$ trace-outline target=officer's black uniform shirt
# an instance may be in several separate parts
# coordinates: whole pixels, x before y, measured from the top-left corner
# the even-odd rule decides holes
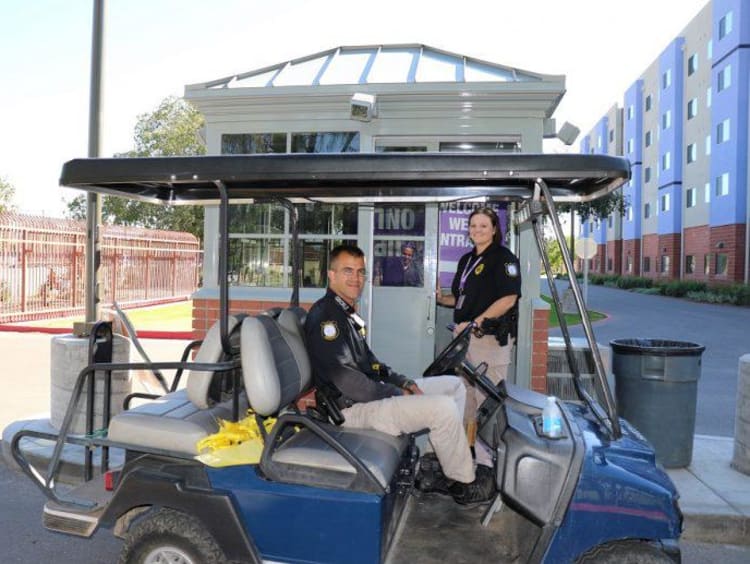
[[[520,264],[516,256],[508,249],[498,243],[493,242],[480,256],[476,254],[475,249],[461,257],[452,284],[452,292],[458,305],[461,296],[460,286],[461,278],[465,271],[467,264],[474,265],[468,273],[463,288],[464,298],[460,308],[454,309],[454,322],[459,323],[472,320],[484,313],[489,306],[500,298],[510,295],[521,297],[521,287]],[[481,255],[482,260],[476,263]]]
[[[402,386],[407,382],[407,378],[393,371],[385,365],[379,362],[367,344],[364,323],[356,316],[353,308],[329,289],[325,295],[312,306],[305,320],[305,335],[315,380],[318,385],[333,385],[342,393],[343,399],[339,404],[350,405],[357,402],[366,402],[403,394]]]

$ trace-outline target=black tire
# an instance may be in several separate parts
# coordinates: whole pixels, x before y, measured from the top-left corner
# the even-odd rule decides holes
[[[213,537],[205,529],[197,519],[172,509],[161,509],[143,517],[131,527],[125,539],[125,543],[119,559],[119,564],[157,564],[161,563],[188,564],[226,564],[226,558]]]
[[[644,541],[630,540],[621,541],[600,545],[592,549],[581,557],[578,561],[579,564],[675,564],[669,556],[652,544]]]

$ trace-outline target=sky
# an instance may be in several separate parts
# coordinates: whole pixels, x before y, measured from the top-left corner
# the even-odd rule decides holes
[[[133,131],[139,115],[153,111],[166,96],[182,96],[186,85],[241,73],[343,45],[417,43],[537,73],[565,75],[567,92],[554,115],[559,126],[567,120],[587,133],[629,87],[706,4],[708,0],[467,0],[457,1],[431,0],[315,0],[105,0],[104,57],[101,126],[101,157],[132,149]],[[57,185],[63,162],[87,155],[93,0],[0,0],[0,176],[15,186],[18,212],[63,217],[64,203],[79,192]]]

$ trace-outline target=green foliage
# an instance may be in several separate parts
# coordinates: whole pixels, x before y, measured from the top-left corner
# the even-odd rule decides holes
[[[573,209],[583,222],[593,218],[604,220],[614,213],[624,215],[628,207],[629,203],[623,194],[621,188],[607,195],[589,202],[572,204],[559,204],[557,207],[559,213],[568,212]]]
[[[0,212],[13,211],[15,210],[14,200],[15,192],[15,187],[4,177],[0,177]]]
[[[173,97],[167,97],[154,112],[140,115],[134,130],[135,149],[116,157],[189,156],[206,154],[205,145],[198,134],[204,123],[202,115],[188,103],[181,99]],[[203,239],[203,206],[166,206],[134,201],[116,197],[104,196],[102,214],[104,223],[136,226],[154,229],[160,229],[190,232],[201,240]],[[66,216],[75,219],[86,219],[86,195],[81,195],[68,203]]]
[[[653,283],[652,279],[643,277],[624,276],[619,278],[616,283],[618,288],[622,289],[645,288],[650,288]]]
[[[567,277],[567,273],[565,273],[565,268],[561,249],[558,241],[555,239],[547,242],[547,252],[553,274],[557,277],[564,275]],[[568,245],[568,249],[570,249],[570,237],[566,237],[566,245]]]

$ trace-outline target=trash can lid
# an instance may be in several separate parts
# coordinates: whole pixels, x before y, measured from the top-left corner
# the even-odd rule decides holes
[[[690,342],[664,339],[644,338],[633,338],[629,339],[617,339],[610,341],[610,345],[614,353],[622,354],[645,355],[668,356],[700,356],[705,349],[705,346]]]

